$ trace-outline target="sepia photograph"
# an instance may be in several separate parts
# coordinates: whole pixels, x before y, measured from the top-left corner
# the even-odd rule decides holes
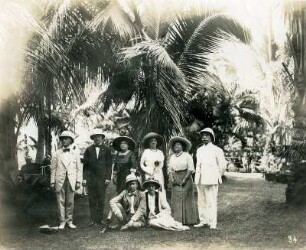
[[[306,0],[19,0],[0,0],[0,249],[52,249],[177,250],[218,249],[223,250],[306,249]]]

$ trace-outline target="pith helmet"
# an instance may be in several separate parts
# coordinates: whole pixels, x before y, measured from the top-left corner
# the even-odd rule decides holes
[[[61,139],[67,137],[71,138],[72,140],[72,142],[74,142],[74,138],[75,138],[74,134],[72,132],[65,130],[67,131],[63,131],[59,137]]]
[[[215,136],[214,131],[210,128],[205,128],[199,132],[201,133],[199,134],[207,133],[211,135],[213,143],[215,140]]]

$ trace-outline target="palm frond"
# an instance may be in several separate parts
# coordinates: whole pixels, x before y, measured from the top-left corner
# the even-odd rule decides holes
[[[132,59],[141,55],[145,55],[149,60],[153,60],[160,68],[168,72],[177,82],[180,86],[180,88],[188,88],[188,84],[185,80],[184,75],[181,70],[176,64],[163,46],[156,41],[150,40],[148,41],[144,41],[137,44],[131,47],[124,48],[121,53],[123,61]]]
[[[89,28],[94,30],[101,29],[103,33],[108,23],[120,37],[125,39],[127,38],[133,37],[133,35],[137,34],[137,30],[134,25],[133,20],[135,17],[132,12],[133,8],[126,10],[127,6],[123,6],[119,0],[110,0],[106,7],[101,10],[90,22],[88,25]]]

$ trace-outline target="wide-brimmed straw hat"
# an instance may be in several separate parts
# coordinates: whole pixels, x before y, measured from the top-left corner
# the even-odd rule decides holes
[[[99,135],[101,135],[104,139],[105,137],[105,135],[101,129],[95,128],[92,132],[90,136],[90,137],[93,141],[94,136]]]
[[[151,132],[144,136],[144,137],[142,141],[142,144],[144,148],[148,148],[149,146],[149,140],[152,138],[156,138],[157,142],[157,147],[161,146],[162,144],[163,146],[164,141],[162,136],[154,132]]]
[[[192,145],[190,141],[187,139],[183,137],[177,136],[173,137],[172,137],[169,142],[169,148],[173,151],[174,144],[177,142],[178,142],[182,143],[183,147],[183,151],[188,152],[189,152],[189,149],[190,151]]]
[[[156,189],[159,189],[160,187],[160,182],[159,184],[158,180],[151,178],[148,179],[143,182],[143,188],[146,189],[148,188],[149,184],[154,184]]]
[[[136,145],[135,141],[131,138],[127,136],[120,136],[118,137],[113,140],[113,144],[112,144],[114,149],[118,151],[120,151],[121,150],[120,145],[122,141],[126,141],[128,145],[129,149],[133,151],[135,149]]]
[[[210,128],[204,128],[204,129],[200,131],[201,136],[203,133],[207,133],[211,135],[213,143],[215,140],[215,136],[214,131]]]
[[[75,135],[71,132],[66,130],[67,131],[63,131],[59,137],[61,139],[67,137],[72,139],[72,142],[74,142]]]

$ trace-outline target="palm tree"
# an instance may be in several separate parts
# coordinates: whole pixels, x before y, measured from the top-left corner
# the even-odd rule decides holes
[[[189,104],[189,112],[194,118],[202,121],[206,125],[204,126],[212,127],[218,135],[218,144],[224,145],[230,136],[234,136],[241,141],[243,147],[245,147],[247,142],[245,138],[248,131],[252,131],[263,125],[263,118],[258,113],[259,107],[258,96],[257,92],[243,89],[236,81],[229,84],[224,83],[216,76],[211,75],[211,82],[206,82],[206,88],[203,90],[197,93]]]
[[[109,46],[106,42],[107,38],[101,36],[99,33],[90,31],[90,33],[86,23],[92,18],[96,11],[87,2],[79,3],[72,1],[63,0],[51,3],[47,1],[42,1],[45,7],[38,25],[39,33],[34,34],[29,42],[27,58],[28,72],[25,81],[28,90],[23,93],[29,97],[25,103],[33,108],[31,114],[37,122],[38,128],[38,150],[36,158],[37,162],[41,162],[45,152],[50,155],[51,147],[51,131],[56,124],[53,123],[58,106],[62,106],[81,105],[85,100],[84,90],[85,85],[92,81],[103,82],[105,71],[101,71],[101,65],[107,60],[102,60],[104,53]],[[71,107],[66,110],[72,109]]]
[[[82,2],[62,0],[51,2],[43,0],[39,2],[42,11],[36,19],[30,15],[26,16],[32,28],[32,37],[28,44],[26,61],[25,90],[21,99],[24,112],[36,119],[39,129],[39,148],[43,149],[46,142],[50,141],[50,132],[52,128],[52,115],[56,105],[61,102],[68,103],[76,98],[77,102],[81,103],[84,98],[83,87],[91,80],[109,81],[109,88],[103,97],[105,110],[112,104],[126,103],[132,100],[136,103],[131,116],[134,123],[134,128],[138,133],[139,138],[148,131],[154,130],[168,136],[174,132],[182,132],[182,126],[185,120],[185,106],[188,100],[205,77],[206,58],[203,53],[210,52],[217,46],[209,41],[212,36],[222,36],[224,31],[235,35],[244,42],[248,41],[248,37],[244,30],[237,22],[220,14],[212,13],[198,7],[195,16],[192,8],[184,12],[156,4],[156,9],[146,7],[147,2],[127,1],[86,1]],[[37,161],[41,160],[44,150],[38,152]]]
[[[287,37],[288,39],[287,43],[289,50],[289,54],[293,59],[294,65],[292,73],[287,69],[288,74],[292,80],[297,91],[297,96],[294,103],[294,126],[292,140],[292,144],[289,150],[289,156],[294,163],[293,172],[293,177],[289,183],[286,192],[286,197],[288,202],[300,202],[305,204],[306,202],[304,195],[306,189],[305,184],[306,173],[304,165],[306,148],[305,142],[306,134],[306,128],[305,124],[306,118],[305,106],[306,94],[305,88],[306,74],[306,67],[304,61],[306,51],[305,48],[305,31],[303,27],[305,26],[305,14],[306,4],[302,1],[291,1],[286,3],[285,8],[285,21],[288,31]]]
[[[168,137],[174,133],[183,133],[183,127],[185,123],[186,106],[189,100],[199,88],[205,87],[205,81],[207,61],[205,54],[213,52],[217,45],[211,42],[212,37],[221,36],[227,32],[235,36],[243,42],[249,42],[248,33],[234,20],[219,13],[213,13],[205,8],[195,7],[179,12],[173,10],[168,6],[174,6],[172,1],[158,1],[154,4],[143,1],[137,10],[134,5],[129,5],[128,11],[120,10],[133,21],[134,27],[131,32],[131,26],[122,27],[122,18],[117,19],[111,18],[113,27],[127,28],[126,32],[121,32],[120,37],[128,37],[131,43],[120,49],[119,58],[120,62],[116,75],[110,79],[110,85],[104,98],[105,103],[126,103],[133,99],[135,105],[131,115],[133,127],[139,140],[146,133],[152,130],[160,133]],[[108,12],[98,15],[104,24],[109,16]],[[113,4],[117,1],[109,1]]]

